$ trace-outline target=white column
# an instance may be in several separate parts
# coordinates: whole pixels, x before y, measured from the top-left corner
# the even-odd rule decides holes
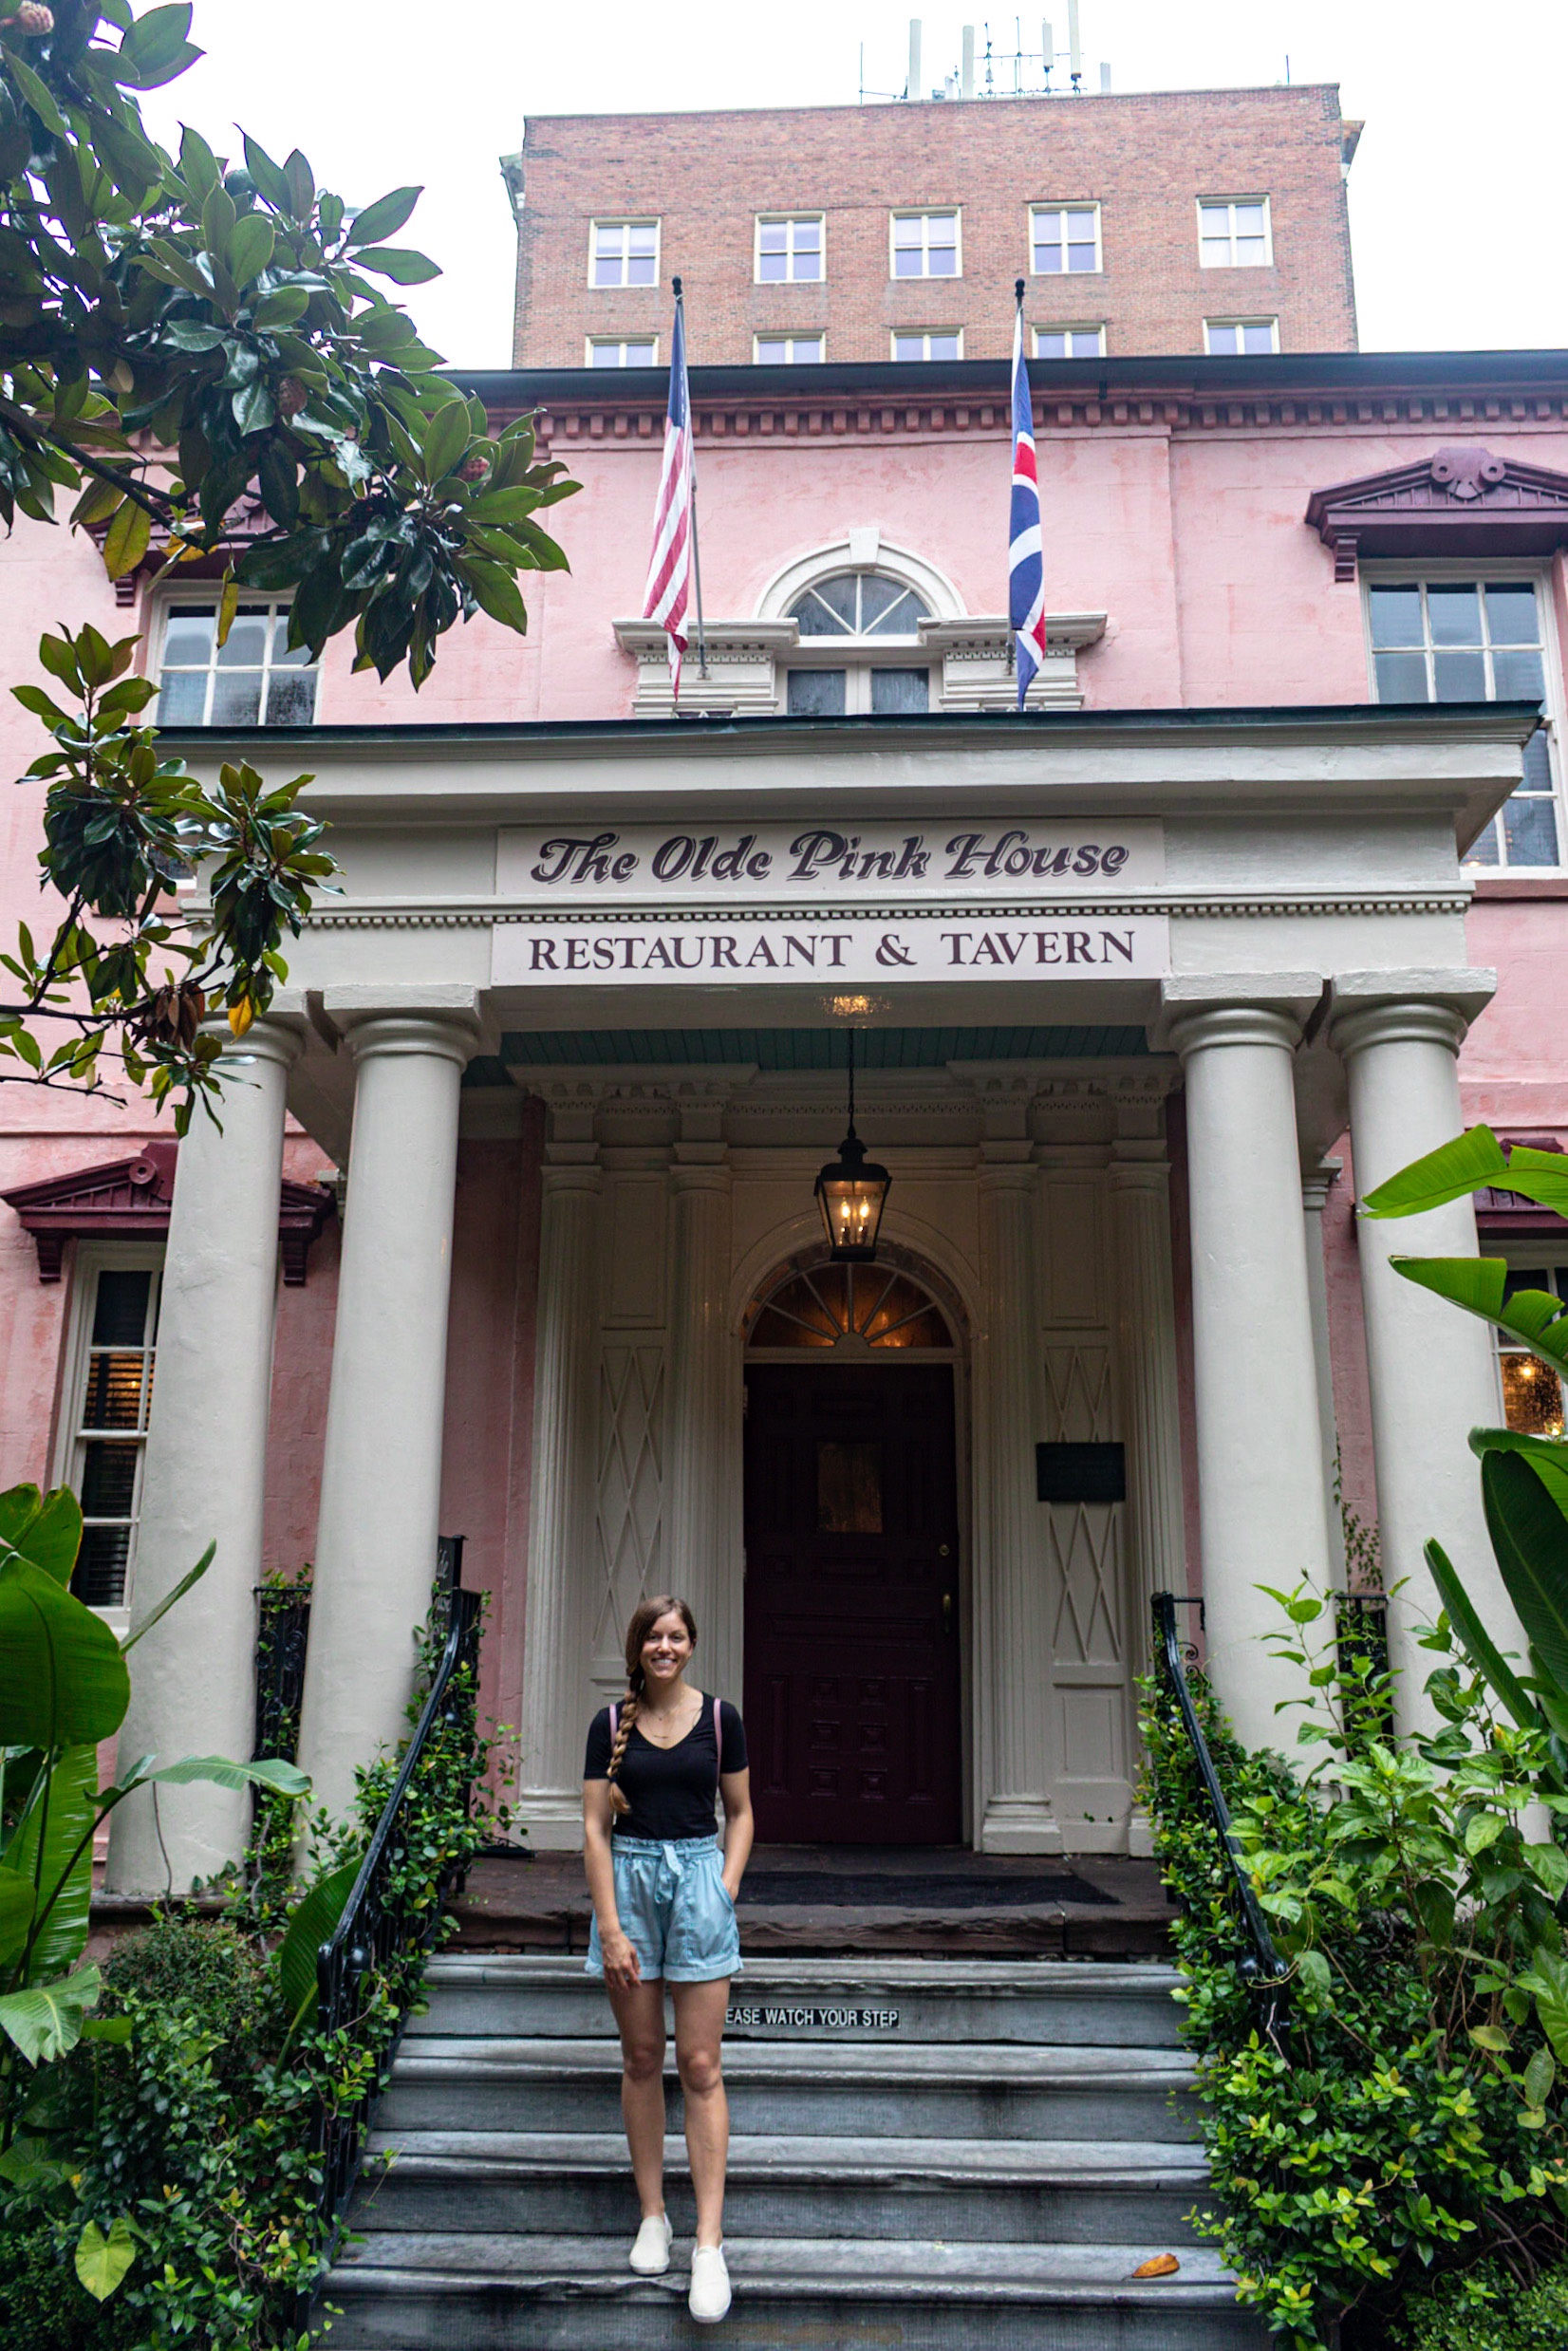
[[[989,1778],[979,1843],[988,1853],[1060,1853],[1063,1840],[1052,1800],[1052,1722],[1049,1705],[1051,1645],[1042,1529],[1035,1478],[1039,1339],[1035,1241],[1037,1175],[1027,1141],[999,1141],[983,1146],[980,1196],[984,1294],[982,1449],[978,1447],[978,1494],[986,1544],[978,1593],[988,1709]]]
[[[1329,1157],[1302,1173],[1302,1203],[1305,1221],[1308,1275],[1318,1391],[1319,1418],[1331,1567],[1336,1589],[1346,1584],[1346,1558],[1342,1515],[1338,1496],[1337,1424],[1333,1374],[1332,1334],[1329,1310],[1323,1222],[1328,1197],[1342,1169],[1342,1162]]]
[[[180,1146],[166,1257],[133,1591],[132,1628],[140,1625],[214,1540],[217,1550],[208,1574],[133,1651],[133,1696],[118,1746],[121,1759],[212,1752],[248,1761],[253,1740],[256,1587],[261,1572],[266,1446],[271,1387],[286,1083],[300,1042],[289,1024],[261,1019],[222,1055],[221,1129],[198,1109]],[[156,1813],[151,1790],[131,1799],[114,1814],[107,1882],[115,1892],[184,1891],[241,1854],[250,1831],[249,1793],[195,1785],[159,1791]]]
[[[665,1572],[670,1589],[689,1599],[700,1630],[696,1676],[700,1685],[739,1704],[741,1580],[731,1502],[738,1422],[726,1311],[730,1254],[731,1176],[719,1145],[677,1143],[673,1168],[674,1229],[666,1421],[667,1442],[663,1520]]]
[[[1186,1087],[1196,1398],[1204,1583],[1209,1670],[1221,1700],[1243,1743],[1296,1752],[1296,1722],[1274,1711],[1278,1701],[1307,1694],[1266,1644],[1287,1622],[1260,1586],[1329,1588],[1329,1546],[1293,1085],[1293,1059],[1304,1015],[1319,995],[1316,979],[1301,974],[1223,979],[1167,982],[1163,1032],[1184,1061]]]
[[[576,1849],[582,1840],[582,1743],[595,1696],[589,1679],[593,1601],[604,1586],[593,1558],[594,1524],[599,1200],[603,1183],[594,1146],[589,1141],[551,1147],[575,1155],[543,1169],[538,1281],[527,1605],[525,1618],[519,1814],[535,1849]]]
[[[1163,1142],[1124,1140],[1115,1144],[1109,1172],[1113,1226],[1119,1363],[1129,1459],[1127,1525],[1130,1548],[1129,1674],[1146,1670],[1150,1642],[1150,1597],[1156,1590],[1185,1592],[1186,1585],[1175,1323],[1169,1231],[1168,1166]]]
[[[1479,1464],[1466,1444],[1469,1428],[1503,1419],[1491,1336],[1487,1325],[1402,1278],[1390,1262],[1398,1256],[1469,1256],[1477,1250],[1473,1203],[1467,1197],[1417,1218],[1358,1222],[1384,1588],[1389,1594],[1390,1659],[1401,1675],[1396,1710],[1403,1724],[1426,1720],[1423,1683],[1434,1661],[1415,1645],[1418,1628],[1434,1621],[1440,1605],[1422,1555],[1428,1539],[1438,1539],[1460,1573],[1485,1623],[1503,1648],[1523,1654],[1523,1639],[1496,1567],[1482,1509]],[[1349,974],[1335,981],[1330,1037],[1345,1061],[1350,1093],[1354,1182],[1362,1197],[1398,1170],[1462,1131],[1456,1056],[1468,1021],[1487,1002],[1496,980],[1490,972]]]
[[[341,1817],[354,1799],[354,1770],[402,1737],[414,1659],[413,1633],[427,1613],[436,1570],[460,1076],[477,1040],[475,1016],[411,1009],[361,1013],[338,1014],[355,1062],[355,1099],[326,1437],[299,1758],[313,1781],[313,1799]]]

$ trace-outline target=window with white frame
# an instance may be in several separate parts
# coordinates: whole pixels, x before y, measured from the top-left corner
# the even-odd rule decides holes
[[[789,335],[766,335],[758,333],[754,339],[755,361],[760,364],[821,364],[824,356],[825,340],[823,334]]]
[[[289,602],[289,598],[242,599],[222,645],[218,644],[218,605],[215,597],[199,601],[171,598],[163,605],[159,643],[157,720],[159,725],[229,727],[308,725],[315,719],[319,672],[307,648],[288,646]]]
[[[84,1253],[78,1269],[80,1317],[71,1405],[70,1458],[65,1475],[81,1499],[84,1528],[71,1590],[88,1606],[116,1611],[128,1605],[134,1564],[156,1348],[161,1269],[149,1256],[137,1262],[95,1260]]]
[[[589,284],[596,288],[621,288],[653,286],[658,282],[659,267],[660,221],[656,218],[637,220],[594,220],[590,228]]]
[[[1267,267],[1272,261],[1269,202],[1266,197],[1200,199],[1199,208],[1200,262],[1204,268]]]
[[[825,226],[822,214],[792,215],[757,215],[756,226],[755,276],[758,283],[819,282],[825,277]]]
[[[1531,1353],[1503,1331],[1498,1333],[1498,1358],[1505,1424],[1511,1429],[1530,1435],[1559,1437],[1564,1434],[1565,1423],[1563,1381],[1553,1365]],[[1568,1299],[1568,1265],[1509,1266],[1504,1287],[1504,1300],[1524,1290],[1542,1292],[1560,1299]]]
[[[1278,318],[1204,320],[1205,351],[1212,356],[1265,355],[1279,349]]]
[[[813,583],[792,604],[789,616],[797,622],[803,644],[802,658],[787,669],[786,706],[789,715],[810,717],[926,712],[930,705],[930,662],[911,658],[918,644],[918,625],[930,610],[922,597],[903,581],[876,570],[837,571]],[[908,640],[909,655],[897,659],[899,640]]]
[[[1486,576],[1479,571],[1470,575],[1369,579],[1365,597],[1374,692],[1380,703],[1521,700],[1540,701],[1547,723],[1525,745],[1522,782],[1467,853],[1467,863],[1482,867],[1556,868],[1561,864],[1562,822],[1558,801],[1556,722],[1544,603],[1537,578]]]
[[[1106,345],[1104,325],[1041,328],[1034,329],[1034,356],[1040,359],[1073,359],[1092,358],[1104,355]]]
[[[962,358],[962,334],[961,329],[894,331],[891,337],[892,357],[897,362],[953,361]]]
[[[657,365],[657,337],[625,338],[592,337],[587,341],[587,363],[593,368],[621,368]]]
[[[1032,207],[1030,215],[1031,267],[1035,274],[1074,274],[1098,272],[1102,267],[1100,238],[1100,210],[1097,204]]]
[[[959,213],[955,210],[930,212],[898,213],[891,215],[891,275],[895,278],[956,277],[961,274]]]

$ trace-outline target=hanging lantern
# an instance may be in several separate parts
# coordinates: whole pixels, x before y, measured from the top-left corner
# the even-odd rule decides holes
[[[814,1187],[831,1257],[835,1261],[867,1262],[875,1259],[878,1232],[891,1179],[887,1167],[867,1159],[865,1147],[854,1130],[853,1031],[849,1032],[849,1127],[836,1159],[821,1167]]]

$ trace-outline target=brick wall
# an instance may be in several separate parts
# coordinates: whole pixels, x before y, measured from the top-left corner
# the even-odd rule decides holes
[[[1283,351],[1354,349],[1356,335],[1342,160],[1346,133],[1334,85],[1250,90],[737,112],[531,119],[522,156],[515,362],[532,366],[582,366],[588,335],[659,335],[659,362],[666,360],[670,274],[684,276],[692,364],[749,364],[755,332],[826,332],[828,362],[887,361],[890,328],[963,328],[966,358],[1000,357],[1010,348],[1014,279],[1027,273],[1030,202],[1094,199],[1102,206],[1102,272],[1029,278],[1026,313],[1032,327],[1105,322],[1110,354],[1202,352],[1204,317],[1278,316]],[[1272,207],[1273,266],[1220,270],[1199,268],[1196,199],[1267,194]],[[793,210],[826,214],[829,272],[820,285],[754,285],[754,215]],[[888,211],[957,205],[962,212],[962,275],[955,280],[890,280]],[[645,289],[590,289],[588,251],[592,218],[655,216],[663,222],[658,285]]]

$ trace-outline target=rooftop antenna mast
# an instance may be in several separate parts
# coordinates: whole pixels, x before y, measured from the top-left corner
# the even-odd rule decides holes
[[[922,20],[916,18],[909,21],[908,66],[905,99],[913,103],[922,97]]]
[[[1068,0],[1069,51],[1070,82],[1073,94],[1082,94],[1082,57],[1079,14],[1079,0]]]

